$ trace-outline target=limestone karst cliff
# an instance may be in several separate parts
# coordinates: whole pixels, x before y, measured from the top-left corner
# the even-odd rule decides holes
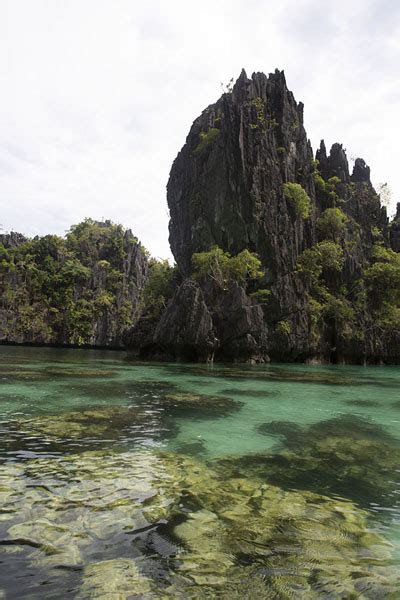
[[[99,222],[88,219],[70,229],[65,238],[52,235],[30,239],[16,233],[0,235],[0,342],[109,347],[122,347],[122,336],[125,330],[135,322],[140,312],[142,291],[148,272],[147,258],[140,244],[130,231],[108,221]]]
[[[288,89],[283,72],[277,71],[269,75],[255,72],[250,79],[243,70],[233,88],[204,110],[192,125],[184,145],[173,163],[167,188],[170,214],[169,240],[182,280],[176,279],[175,293],[159,316],[138,324],[126,337],[127,343],[140,357],[186,360],[235,360],[242,361],[297,360],[364,362],[400,362],[400,244],[399,213],[391,224],[370,179],[370,169],[361,157],[356,160],[351,174],[343,145],[335,143],[328,154],[323,142],[314,157],[303,123],[303,107]],[[225,280],[223,286],[212,277],[200,279],[194,272],[193,255],[210,251],[215,245],[233,257],[244,250],[256,253],[262,263],[263,275],[258,281]]]

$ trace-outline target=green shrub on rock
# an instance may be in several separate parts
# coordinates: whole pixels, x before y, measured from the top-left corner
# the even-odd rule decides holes
[[[289,202],[294,209],[296,215],[301,217],[304,219],[309,218],[311,214],[311,202],[310,198],[304,189],[300,184],[296,183],[289,182],[284,184],[283,189],[284,196]]]
[[[297,263],[297,270],[306,282],[310,285],[316,284],[318,280],[324,271],[341,271],[344,261],[343,250],[339,244],[326,240],[318,243],[314,246],[304,251],[299,257]]]
[[[378,244],[375,244],[372,252],[373,264],[369,266],[365,273],[366,282],[369,289],[375,296],[379,296],[383,300],[390,302],[400,303],[400,254],[384,247]]]
[[[342,210],[338,208],[328,208],[323,212],[321,216],[317,221],[317,230],[320,238],[330,240],[337,242],[343,234],[346,228],[346,225],[348,218]]]
[[[246,249],[234,256],[218,247],[214,246],[210,251],[192,254],[192,262],[194,269],[194,278],[199,279],[210,278],[223,288],[231,281],[235,281],[240,284],[244,284],[248,280],[257,279],[263,276],[263,272],[261,269],[261,262],[257,255]]]
[[[314,171],[313,174],[313,178],[316,190],[320,191],[321,192],[326,192],[326,182],[318,171]]]
[[[292,326],[290,322],[286,320],[283,320],[278,322],[275,328],[275,332],[285,335],[290,335],[292,332]]]
[[[161,260],[151,259],[149,263],[149,273],[147,281],[143,290],[143,302],[146,310],[151,312],[157,315],[165,307],[168,300],[172,297],[174,289],[173,286],[173,282],[176,272],[176,267],[171,266],[168,260]]]
[[[335,282],[338,274],[342,269],[344,262],[344,253],[341,245],[329,240],[324,240],[303,252],[299,257],[297,263],[297,271],[302,278],[307,288],[308,308],[311,330],[311,336],[318,342],[318,332],[324,321],[331,326],[344,337],[348,337],[354,334],[354,312],[347,297],[347,292],[344,288],[338,290]]]
[[[200,141],[194,151],[196,153],[200,153],[215,141],[218,137],[220,133],[220,129],[212,127],[207,132],[201,131],[199,135]]]
[[[375,319],[375,324],[387,331],[400,331],[400,254],[379,244],[375,244],[372,253],[372,257],[373,263],[365,270],[365,279],[368,296],[371,304]]]
[[[250,129],[257,129],[259,126],[262,130],[266,126],[267,122],[265,115],[265,100],[261,97],[256,97],[251,101],[251,105],[255,108],[256,114],[256,123],[250,123]]]
[[[260,289],[259,289],[249,295],[256,300],[261,304],[267,304],[270,299],[272,293],[271,289],[266,288]]]

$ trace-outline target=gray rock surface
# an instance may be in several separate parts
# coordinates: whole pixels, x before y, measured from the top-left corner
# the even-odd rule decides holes
[[[386,338],[371,322],[371,315],[359,310],[355,315],[354,336],[344,336],[333,319],[327,317],[316,333],[310,313],[306,289],[296,270],[299,255],[318,241],[317,220],[325,209],[338,206],[349,216],[343,240],[344,266],[341,274],[329,275],[331,288],[344,291],[348,303],[357,303],[357,283],[371,258],[372,244],[377,241],[400,251],[400,213],[390,228],[386,212],[370,181],[370,170],[363,159],[357,158],[351,175],[344,147],[336,142],[328,154],[323,140],[316,154],[320,174],[327,185],[318,187],[315,182],[316,165],[303,123],[303,104],[297,103],[287,87],[284,73],[277,70],[273,74],[254,73],[250,79],[243,70],[230,93],[223,94],[217,102],[207,107],[193,123],[183,147],[173,163],[167,188],[167,196],[170,213],[169,238],[173,255],[184,278],[192,277],[192,253],[207,251],[216,245],[234,255],[245,249],[257,253],[265,270],[264,286],[271,290],[268,302],[260,304],[250,295],[251,287],[233,285],[224,290],[209,284],[196,287],[196,297],[201,298],[200,305],[187,295],[186,282],[180,288],[151,334],[153,351],[168,347],[169,357],[173,357],[175,348],[178,356],[186,338],[190,341],[193,359],[204,357],[208,331],[213,331],[219,343],[214,347],[216,359],[251,362],[272,360],[335,362],[400,361],[399,341],[396,335]],[[283,193],[285,182],[299,183],[310,197],[311,215],[307,220],[298,215]],[[190,325],[197,321],[202,323],[197,336]],[[203,327],[207,314],[207,327]]]

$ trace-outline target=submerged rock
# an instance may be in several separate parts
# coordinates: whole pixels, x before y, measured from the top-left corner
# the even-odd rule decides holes
[[[31,435],[43,436],[50,440],[65,439],[79,439],[91,437],[114,437],[120,433],[121,429],[132,424],[140,424],[148,421],[148,417],[141,408],[117,406],[113,407],[95,406],[95,407],[80,411],[65,412],[57,415],[47,415],[25,418],[18,421],[18,426],[21,431],[25,431]]]
[[[255,454],[242,457],[221,460],[218,468],[231,474],[249,473],[266,481],[285,487],[312,490],[320,493],[340,495],[354,500],[365,506],[375,502],[385,505],[393,500],[392,496],[400,482],[398,467],[400,463],[400,443],[382,427],[366,419],[352,415],[341,415],[339,417],[319,422],[304,428],[290,421],[274,421],[257,426],[258,432],[267,435],[277,435],[283,438],[283,450],[278,453]]]
[[[12,383],[21,381],[26,382],[34,382],[38,380],[47,378],[47,374],[41,371],[26,369],[27,370],[17,368],[13,369],[7,368],[8,369],[0,368],[0,384],[6,385],[10,385]]]
[[[170,382],[145,379],[146,380],[119,380],[115,379],[102,381],[93,381],[89,379],[87,382],[74,382],[72,386],[66,383],[61,384],[62,393],[66,393],[66,389],[75,396],[81,396],[93,399],[93,402],[105,401],[109,402],[113,400],[121,403],[121,400],[128,398],[132,400],[141,400],[150,397],[157,397],[172,391],[176,389],[176,385]]]
[[[203,465],[184,458],[176,459],[171,456],[167,460],[168,470],[175,469],[183,490],[181,504],[185,517],[171,522],[171,535],[184,544],[185,552],[177,556],[176,569],[192,582],[187,591],[197,598],[215,595],[228,598],[230,593],[246,593],[246,589],[257,589],[263,598],[275,597],[318,598],[325,593],[334,598],[350,597],[357,592],[357,579],[368,592],[367,599],[395,591],[399,579],[384,566],[390,554],[390,545],[377,535],[369,531],[366,525],[367,514],[352,503],[307,492],[288,491],[263,483],[257,478],[244,478],[226,477]]]
[[[183,366],[164,367],[168,374],[175,375],[178,373],[194,375],[210,378],[221,378],[245,383],[249,380],[261,382],[286,382],[303,383],[319,385],[325,385],[342,387],[347,386],[353,386],[362,387],[370,385],[376,385],[378,379],[370,377],[357,375],[341,371],[312,369],[303,370],[287,367],[280,367],[272,364],[265,367],[240,365],[234,368],[227,366],[220,366],[214,367],[201,365]],[[379,381],[379,385],[386,388],[398,389],[398,382],[396,378],[383,378]]]
[[[226,416],[240,410],[242,403],[227,397],[216,395],[197,394],[178,390],[173,384],[148,381],[141,381],[128,384],[121,384],[122,388],[131,403],[130,405],[96,405],[80,410],[67,411],[56,414],[46,414],[31,416],[12,416],[3,422],[3,434],[0,445],[3,450],[59,452],[76,452],[77,445],[86,449],[106,447],[115,444],[120,447],[137,444],[153,444],[175,437],[179,430],[179,421],[173,417],[186,416],[193,416],[198,419],[206,419]],[[105,383],[105,400],[113,388]],[[93,391],[94,397],[98,397],[97,388]]]
[[[262,424],[257,427],[257,431],[262,434],[269,435],[277,435],[282,436],[286,439],[294,439],[298,436],[301,436],[303,432],[302,428],[298,424],[288,421],[274,421]]]
[[[165,517],[175,494],[166,492],[168,481],[163,464],[155,455],[146,452],[132,453],[87,452],[82,454],[60,458],[32,460],[24,464],[4,466],[1,493],[2,506],[4,511],[0,526],[2,533],[1,539],[6,540],[8,545],[20,546],[33,565],[39,569],[53,567],[72,567],[89,564],[92,556],[99,552],[106,556],[109,551],[122,557],[129,547],[131,533]]]
[[[352,399],[346,401],[346,404],[353,406],[370,407],[376,407],[380,405],[379,401],[377,400],[363,399]]]
[[[276,391],[272,391],[256,390],[248,389],[226,388],[228,389],[221,390],[221,394],[234,395],[239,396],[259,398],[275,397],[279,397],[280,392]]]
[[[96,599],[119,599],[138,598],[142,599],[147,596],[151,591],[150,581],[141,573],[135,561],[128,559],[113,559],[89,564],[84,570],[83,575],[83,584],[77,596],[78,599],[86,600],[87,598]]]
[[[192,413],[199,412],[203,418],[219,416],[224,416],[233,412],[240,410],[242,403],[227,397],[197,394],[192,393],[176,392],[177,393],[164,395],[161,400],[161,405],[176,412],[185,412]]]
[[[198,457],[207,454],[207,449],[204,440],[199,439],[195,441],[191,442],[182,443],[177,445],[176,450],[179,453],[186,455]]]
[[[258,593],[260,598],[276,597],[319,598],[324,594],[332,598],[356,597],[360,590],[368,598],[388,597],[398,589],[399,577],[390,570],[390,545],[367,527],[367,513],[348,502],[305,491],[287,491],[263,482],[252,473],[250,477],[233,477],[221,474],[202,462],[172,453],[126,452],[121,454],[106,452],[89,452],[79,455],[6,465],[3,469],[1,539],[15,552],[5,554],[4,567],[11,561],[17,564],[20,555],[46,579],[59,579],[61,589],[71,569],[79,569],[81,581],[75,591],[75,597],[128,598],[132,597],[167,598],[242,598],[251,590]],[[24,582],[19,578],[22,596]]]
[[[103,369],[93,369],[83,368],[78,365],[76,367],[60,368],[56,368],[52,367],[45,370],[43,373],[46,378],[50,378],[54,377],[59,378],[64,378],[72,377],[73,379],[78,378],[86,379],[89,378],[101,378],[99,379],[115,376],[115,371],[111,370]]]
[[[84,448],[108,446],[112,443],[128,443],[133,444],[147,439],[156,442],[166,437],[172,437],[176,435],[179,429],[178,424],[172,420],[166,412],[150,404],[155,401],[153,395],[144,405],[130,406],[95,406],[78,411],[71,411],[53,415],[43,415],[31,417],[14,418],[7,424],[7,432],[1,445],[6,448],[11,447],[28,450],[33,449],[37,451],[41,449],[48,451],[76,452],[77,443]]]

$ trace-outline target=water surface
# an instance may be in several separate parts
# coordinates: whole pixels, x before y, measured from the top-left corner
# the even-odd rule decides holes
[[[248,367],[131,363],[124,353],[50,349],[0,347],[0,598],[300,598],[398,598],[400,557],[400,370],[395,367],[360,367],[285,365]]]

